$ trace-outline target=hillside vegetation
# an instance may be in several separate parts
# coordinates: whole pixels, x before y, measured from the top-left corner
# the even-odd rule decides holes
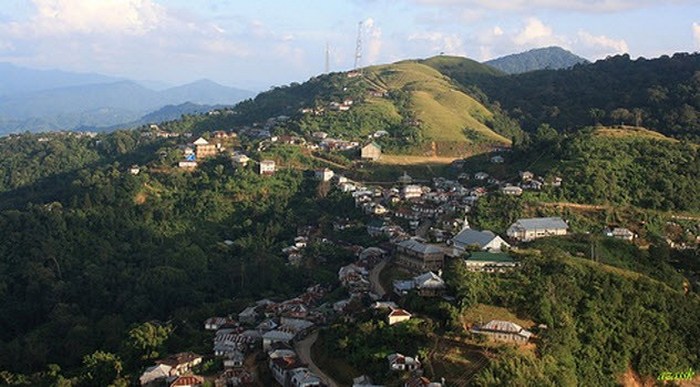
[[[464,80],[458,76],[453,77],[466,85],[477,86],[493,101],[497,101],[527,132],[534,132],[540,124],[546,123],[562,131],[573,131],[593,124],[643,126],[677,139],[700,140],[700,54],[679,53],[671,57],[665,56],[655,59],[640,58],[632,61],[628,55],[617,56],[585,65],[579,65],[567,70],[538,71],[511,76],[486,78],[475,81]]]
[[[509,55],[484,62],[485,64],[509,74],[516,74],[539,70],[547,70],[567,69],[577,64],[588,63],[587,60],[559,47],[547,47],[545,48],[533,49],[525,52]]]

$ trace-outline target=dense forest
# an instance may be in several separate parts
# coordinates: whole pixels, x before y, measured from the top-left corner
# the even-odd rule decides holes
[[[122,360],[125,373],[137,370],[144,362],[134,355],[130,332],[148,321],[158,321],[175,329],[166,344],[174,351],[190,349],[178,343],[190,343],[202,320],[221,308],[234,312],[253,297],[294,294],[312,283],[334,281],[336,266],[331,252],[326,266],[310,271],[285,266],[280,250],[284,242],[294,239],[300,226],[318,225],[330,208],[356,211],[347,197],[334,194],[317,195],[317,183],[299,171],[285,170],[266,178],[249,169],[234,169],[227,159],[215,159],[201,165],[196,172],[159,171],[158,142],[134,134],[117,133],[89,139],[57,134],[46,142],[35,136],[3,139],[0,146],[6,155],[21,142],[24,155],[2,173],[22,176],[22,180],[9,180],[0,203],[0,233],[5,236],[0,243],[0,341],[0,369],[23,373],[43,372],[26,383],[32,384],[52,373],[46,365],[55,364],[86,384],[86,356],[101,351]],[[122,150],[129,160],[140,159],[154,171],[132,175],[117,161]],[[30,182],[40,185],[50,182],[54,189],[28,189]],[[53,155],[61,155],[61,162],[51,162]],[[17,198],[17,192],[32,193]],[[15,380],[6,373],[3,380]]]
[[[558,129],[569,131],[596,124],[615,125],[625,124],[646,127],[678,139],[700,140],[700,121],[697,116],[700,109],[700,54],[680,53],[655,59],[630,59],[629,55],[619,55],[589,64],[581,64],[566,70],[545,70],[503,77],[479,78],[476,83],[491,100],[499,102],[512,118],[516,119],[526,131],[534,132],[540,124],[546,123]],[[475,84],[470,79],[465,84]],[[461,80],[457,73],[454,79]]]

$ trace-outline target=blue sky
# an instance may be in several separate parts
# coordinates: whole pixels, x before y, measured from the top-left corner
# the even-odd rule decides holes
[[[271,86],[303,81],[324,71],[326,43],[330,48],[330,66],[332,71],[348,70],[353,64],[358,22],[362,21],[363,65],[385,63],[408,58],[424,58],[442,53],[466,56],[480,61],[539,47],[558,45],[591,60],[622,53],[649,58],[681,51],[690,52],[700,51],[700,2],[696,0],[317,0],[293,1],[267,0],[3,0],[0,10],[0,61],[36,68],[55,68],[72,71],[95,72],[143,80],[156,80],[175,84],[206,78],[228,85],[263,90]]]

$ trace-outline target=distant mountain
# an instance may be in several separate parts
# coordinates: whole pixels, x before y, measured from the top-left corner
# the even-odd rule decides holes
[[[518,74],[537,70],[552,69],[552,70],[569,68],[580,63],[588,63],[588,60],[578,56],[560,47],[549,47],[530,50],[522,53],[514,54],[491,60],[484,63],[492,67],[509,74]]]
[[[95,74],[80,74],[54,70],[47,71],[27,69],[4,63],[0,67],[0,134],[25,131],[40,131],[69,130],[79,128],[106,128],[140,122],[143,116],[169,105],[181,105],[187,102],[192,102],[186,108],[171,110],[172,114],[162,113],[154,115],[163,117],[167,120],[179,118],[181,114],[189,114],[203,107],[193,105],[233,105],[241,100],[254,96],[253,92],[221,85],[209,80],[202,80],[180,86],[162,89],[158,91],[145,86],[155,84],[142,81],[138,82]]]
[[[111,83],[123,80],[124,79],[97,74],[75,73],[57,70],[40,70],[24,68],[7,63],[0,63],[0,96],[33,92],[42,90],[103,83]]]

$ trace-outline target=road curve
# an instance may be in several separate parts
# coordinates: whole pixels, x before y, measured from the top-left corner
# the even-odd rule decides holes
[[[380,297],[380,298],[385,296],[386,292],[381,283],[379,279],[379,275],[387,263],[387,259],[384,259],[379,263],[370,271],[369,276],[369,280],[371,285],[372,291]]]
[[[330,387],[339,387],[338,383],[337,383],[320,369],[314,362],[311,355],[311,348],[317,339],[318,335],[318,331],[314,331],[301,341],[295,343],[295,347],[297,354],[302,362],[308,364],[308,368],[318,376]]]

